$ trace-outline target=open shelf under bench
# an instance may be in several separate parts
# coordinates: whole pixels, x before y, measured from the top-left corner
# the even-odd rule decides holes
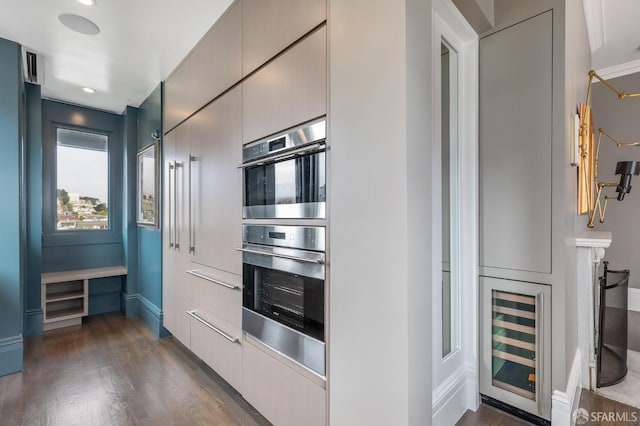
[[[43,312],[44,331],[68,326],[82,324],[82,318],[88,314],[88,279],[127,275],[127,268],[123,266],[110,267],[54,272],[45,273],[41,274],[41,304]]]

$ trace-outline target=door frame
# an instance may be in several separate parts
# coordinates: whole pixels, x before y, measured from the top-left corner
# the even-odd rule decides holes
[[[453,3],[445,0],[433,0],[432,35],[432,145],[433,153],[432,176],[433,236],[432,245],[434,265],[442,265],[441,128],[441,43],[443,39],[458,53],[458,116],[458,220],[458,304],[459,344],[458,349],[442,358],[442,267],[434,267],[432,273],[433,377],[432,411],[434,424],[454,424],[468,408],[474,411],[479,407],[478,342],[478,187],[478,36]]]

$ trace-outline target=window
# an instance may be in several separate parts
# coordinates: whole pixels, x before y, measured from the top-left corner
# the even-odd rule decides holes
[[[97,230],[109,228],[109,172],[108,139],[106,135],[62,128],[56,128],[57,151],[56,180],[57,195],[55,201],[55,206],[57,214],[56,231],[81,230]]]

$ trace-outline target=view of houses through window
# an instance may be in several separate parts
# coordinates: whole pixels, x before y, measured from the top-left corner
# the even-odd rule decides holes
[[[108,229],[109,225],[108,196],[108,137],[105,135],[61,128],[57,128],[57,186],[56,208],[57,214],[56,230],[60,231],[71,230],[85,230]]]

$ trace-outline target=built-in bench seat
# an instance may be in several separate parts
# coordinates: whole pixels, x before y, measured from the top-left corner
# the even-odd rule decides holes
[[[114,266],[109,267],[41,273],[41,303],[43,314],[43,330],[48,330],[82,324],[82,317],[88,316],[88,281],[92,279],[126,275],[128,269],[124,266]]]

